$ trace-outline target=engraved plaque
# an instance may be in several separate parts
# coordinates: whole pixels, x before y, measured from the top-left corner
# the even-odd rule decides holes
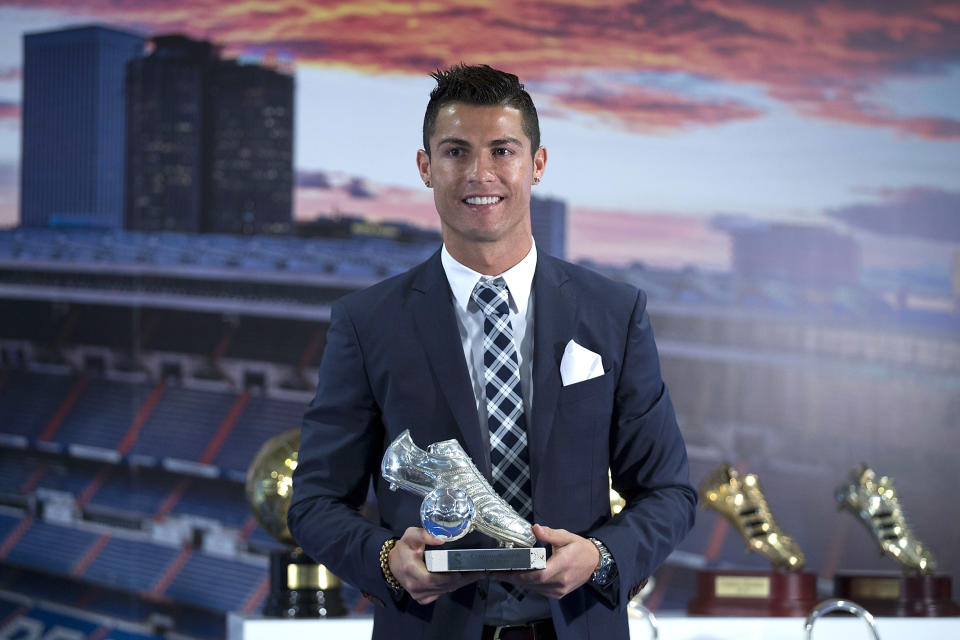
[[[859,598],[863,599],[870,598],[896,600],[900,595],[900,582],[899,578],[881,578],[871,577],[869,578],[855,578],[851,580],[850,589],[853,598]]]
[[[770,598],[770,578],[766,576],[728,576],[716,576],[714,590],[717,598]]]

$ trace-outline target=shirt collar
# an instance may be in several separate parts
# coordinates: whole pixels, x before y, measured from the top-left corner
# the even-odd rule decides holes
[[[530,251],[521,261],[506,271],[494,277],[502,277],[505,281],[508,288],[512,305],[518,313],[525,314],[528,306],[537,260],[536,242],[532,242]],[[484,276],[459,262],[450,254],[444,244],[441,250],[441,262],[457,305],[466,311],[474,288],[479,280]]]

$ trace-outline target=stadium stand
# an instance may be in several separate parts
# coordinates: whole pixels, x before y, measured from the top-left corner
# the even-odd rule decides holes
[[[17,370],[7,372],[0,397],[0,430],[3,434],[28,438],[32,438],[42,433],[56,413],[57,405],[52,403],[52,399],[62,402],[75,380],[65,376],[53,376]]]
[[[11,529],[0,548],[0,557],[9,562],[37,568],[52,573],[69,575],[74,566],[80,561],[86,551],[96,538],[95,534],[37,520],[29,516],[23,516]],[[7,519],[3,514],[0,518]]]
[[[131,416],[136,416],[153,392],[151,386],[126,383],[102,379],[95,379],[86,386],[76,403],[59,428],[53,433],[47,433],[40,439],[54,439],[62,444],[95,447],[108,450],[117,450],[120,446],[131,427]]]
[[[204,554],[194,553],[189,555],[182,568],[161,593],[177,600],[187,602],[203,602],[210,608],[222,611],[240,611],[247,608],[247,603],[267,576],[261,567],[256,567]]]
[[[208,442],[237,400],[237,394],[206,392],[169,386],[147,418],[130,452],[136,454],[192,460],[199,460]]]
[[[222,448],[213,459],[214,464],[223,469],[228,470],[238,479],[246,474],[246,469],[264,442],[270,437],[291,428],[298,428],[306,405],[257,396],[251,397],[245,408],[224,441]]]

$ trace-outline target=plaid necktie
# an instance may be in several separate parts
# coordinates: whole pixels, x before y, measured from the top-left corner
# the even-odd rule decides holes
[[[484,315],[483,357],[484,361],[484,383],[491,455],[493,488],[502,497],[528,522],[533,514],[526,429],[520,379],[518,352],[509,318],[508,291],[502,277],[490,280],[480,280],[471,294]]]

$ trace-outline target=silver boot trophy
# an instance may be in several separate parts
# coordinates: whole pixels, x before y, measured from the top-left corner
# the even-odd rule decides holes
[[[432,572],[481,570],[486,571],[540,569],[545,568],[546,557],[544,548],[532,548],[536,541],[531,526],[511,506],[496,493],[455,439],[434,443],[425,450],[416,446],[406,429],[388,447],[382,460],[381,471],[383,478],[389,482],[391,491],[399,488],[424,497],[420,511],[421,521],[427,532],[444,541],[456,540],[476,530],[498,540],[501,549],[474,549],[426,550],[425,555],[426,568]]]

